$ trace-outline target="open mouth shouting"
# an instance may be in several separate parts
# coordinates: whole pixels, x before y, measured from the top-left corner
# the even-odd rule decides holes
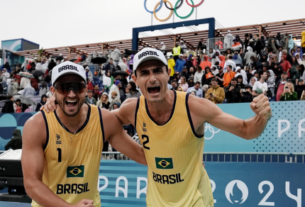
[[[68,109],[72,109],[77,105],[77,101],[76,100],[72,101],[71,100],[67,100],[66,102],[65,100],[65,103],[68,108]]]
[[[147,88],[148,93],[154,95],[160,94],[159,93],[161,88],[159,87],[161,86],[151,86]]]

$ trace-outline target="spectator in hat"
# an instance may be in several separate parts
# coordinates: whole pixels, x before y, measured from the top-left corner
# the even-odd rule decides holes
[[[96,105],[98,106],[96,107],[103,108],[109,110],[109,108],[110,104],[108,95],[105,91],[102,95],[100,100],[98,100]]]
[[[90,70],[89,66],[88,66],[85,68],[86,72],[86,76],[92,83],[93,79],[93,75],[91,71]]]
[[[203,98],[203,92],[201,88],[200,87],[200,82],[196,82],[194,86],[189,88],[188,88],[187,92],[190,93],[193,91],[195,92],[195,96],[200,97],[198,98]]]
[[[246,86],[245,84],[245,89],[241,89],[240,91],[241,97],[241,102],[245,103],[246,102],[252,102],[253,99],[252,94],[252,86],[248,84]]]
[[[280,101],[287,101],[298,100],[298,96],[297,92],[294,91],[294,86],[292,82],[286,82],[286,84],[285,84],[283,93],[281,94]]]
[[[219,104],[223,102],[225,98],[225,93],[223,88],[218,85],[218,80],[217,78],[213,78],[211,81],[211,86],[207,91],[205,95],[205,98],[210,100],[211,101],[216,104]]]
[[[115,63],[116,67],[118,65],[120,58],[121,52],[117,46],[116,46],[112,53],[111,52],[111,57]]]
[[[115,91],[117,94],[119,98],[120,96],[120,92],[119,91],[118,84],[122,83],[120,82],[122,81],[116,80],[112,86],[110,88],[109,94],[113,94],[111,93]],[[112,102],[112,96],[110,96],[109,99],[110,102]]]
[[[305,83],[303,79],[301,79],[297,82],[299,83],[296,85],[296,91],[298,95],[298,100],[302,99],[301,98],[302,93],[304,93],[305,89]]]
[[[186,64],[186,62],[183,58],[183,56],[181,53],[179,56],[179,59],[176,60],[175,67],[175,73],[180,75],[181,71],[182,73],[183,68]]]
[[[92,90],[88,90],[87,92],[87,96],[85,100],[85,103],[89,104],[96,105],[96,100],[93,96],[93,91]]]
[[[228,104],[229,103],[239,103],[241,100],[240,88],[237,85],[237,80],[236,78],[232,78],[229,85],[225,89],[225,96]]]
[[[173,60],[173,55],[170,55],[170,58],[168,60],[168,68],[171,69],[171,74],[170,75],[171,79],[172,79],[175,73],[175,63],[176,65],[174,58]]]
[[[239,53],[239,51],[242,47],[242,44],[236,39],[233,40],[233,45],[231,46],[232,50],[236,51],[236,49]]]
[[[110,104],[109,108],[110,106],[110,110],[114,110],[114,104],[117,103],[121,103],[120,99],[116,91],[113,91],[111,94],[111,99]]]

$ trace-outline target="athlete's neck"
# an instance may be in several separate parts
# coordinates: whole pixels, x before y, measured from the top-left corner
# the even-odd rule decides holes
[[[77,132],[80,127],[85,123],[87,117],[88,111],[88,106],[87,104],[83,104],[78,114],[72,117],[68,116],[64,113],[60,107],[57,107],[56,112],[58,117],[60,121],[69,131],[73,133]]]
[[[163,100],[159,102],[148,102],[147,100],[147,106],[150,114],[154,121],[155,122],[160,125],[162,125],[164,124],[170,119],[172,112],[174,106],[175,96],[174,92],[170,90],[167,90],[166,94]]]

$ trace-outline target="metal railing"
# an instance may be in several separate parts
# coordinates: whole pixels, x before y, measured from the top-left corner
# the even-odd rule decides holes
[[[305,163],[305,153],[292,153],[294,154],[288,153],[238,153],[232,152],[224,153],[220,152],[220,153],[216,152],[212,153],[208,152],[209,153],[204,153],[203,157],[203,161],[208,162],[252,162],[275,163]],[[119,152],[103,152],[102,155],[102,159],[105,160],[131,160],[126,156],[124,155]]]
[[[248,153],[238,152],[240,153],[232,152],[216,152],[210,153],[212,152],[208,152],[203,154],[203,161],[206,162],[252,162],[275,163],[305,163],[305,153],[258,153],[260,152],[254,153]],[[132,160],[120,152],[102,152],[101,160]],[[5,151],[0,151],[0,155],[1,154]]]

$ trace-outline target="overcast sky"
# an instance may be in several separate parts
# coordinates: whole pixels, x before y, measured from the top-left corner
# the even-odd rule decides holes
[[[144,0],[53,0],[49,1],[43,0],[0,0],[1,16],[1,20],[0,40],[23,38],[34,42],[40,44],[40,47],[47,48],[119,40],[132,38],[132,28],[151,25],[151,14],[144,9]],[[203,4],[197,8],[197,19],[203,18],[214,17],[224,27],[238,26],[304,18],[304,14],[305,0],[292,0],[288,1],[280,0],[205,0]],[[184,0],[182,7],[176,11],[179,15],[184,16],[188,14],[191,10]],[[156,14],[160,18],[166,18],[169,14],[169,10],[163,5],[161,10]],[[160,0],[147,0],[147,8],[151,11]],[[186,20],[194,20],[196,12],[195,12]],[[157,20],[153,19],[153,25],[160,24]],[[198,4],[202,0],[193,0],[194,4]],[[174,5],[178,0],[169,0]],[[173,22],[173,18],[170,18],[166,23]],[[182,20],[175,16],[175,22]],[[182,31],[190,32],[186,27]],[[203,25],[196,29],[204,29]],[[145,35],[154,35],[159,33],[152,34],[142,34]]]

